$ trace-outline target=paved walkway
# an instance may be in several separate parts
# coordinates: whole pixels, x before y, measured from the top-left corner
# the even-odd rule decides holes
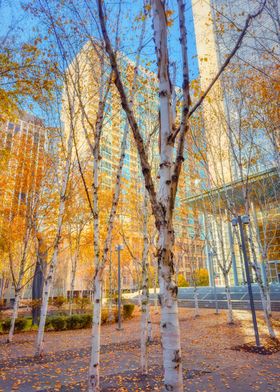
[[[199,392],[222,391],[243,392],[252,391],[280,391],[280,353],[266,356],[232,350],[231,347],[253,340],[250,316],[246,311],[235,311],[236,322],[235,326],[227,326],[225,313],[215,316],[212,310],[203,310],[199,318],[193,319],[193,310],[187,309],[180,309],[180,319],[185,387],[185,391]],[[86,383],[89,359],[90,345],[90,330],[71,331],[46,333],[45,355],[40,361],[33,359],[35,333],[16,334],[14,344],[6,345],[4,336],[0,336],[0,391],[6,392],[15,390],[23,392],[39,391],[43,392],[60,391],[87,391]],[[159,340],[159,315],[153,315],[153,323],[154,341],[149,350],[149,373],[146,377],[139,373],[140,351],[139,333],[140,321],[139,316],[124,324],[124,330],[120,332],[116,331],[115,325],[102,326],[101,375],[102,391],[128,391],[132,392],[149,391],[160,391],[162,387],[162,373],[161,350]],[[264,339],[266,333],[264,324],[260,318],[260,328],[261,338]],[[280,336],[280,328],[278,328],[278,336]]]

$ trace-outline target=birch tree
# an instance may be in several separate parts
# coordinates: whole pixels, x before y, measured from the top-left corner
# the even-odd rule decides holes
[[[95,258],[94,293],[94,302],[93,325],[91,358],[89,372],[89,391],[95,392],[100,390],[100,375],[99,371],[100,365],[100,336],[101,314],[101,294],[104,268],[107,261],[109,249],[112,242],[112,235],[117,208],[121,189],[121,175],[124,162],[126,145],[129,128],[128,123],[125,124],[120,151],[120,156],[116,176],[116,183],[113,195],[112,204],[108,221],[108,230],[104,245],[102,257],[99,257],[98,228],[98,215],[97,192],[95,191],[97,182],[98,170],[94,171],[94,178],[96,177],[94,184],[94,213],[95,219],[94,228],[95,226],[94,235]],[[136,81],[143,38],[144,38],[144,30],[140,37],[140,42],[137,56],[137,60],[134,72],[130,102],[133,107],[134,91]],[[96,170],[99,154],[96,153],[95,166]]]
[[[58,210],[58,214],[55,238],[52,251],[52,255],[50,263],[48,267],[44,281],[42,298],[42,302],[40,314],[40,321],[37,335],[35,352],[35,356],[43,356],[44,331],[48,307],[48,303],[51,289],[53,284],[56,266],[57,266],[59,247],[61,241],[61,237],[65,207],[66,200],[67,196],[69,176],[70,176],[72,159],[73,137],[73,131],[71,130],[68,137],[66,154],[65,165],[62,177]]]
[[[9,258],[11,274],[13,282],[15,289],[15,294],[13,306],[13,310],[11,319],[11,323],[9,333],[7,340],[8,343],[11,343],[13,339],[16,318],[18,317],[18,311],[21,298],[21,294],[24,287],[26,283],[24,281],[25,275],[28,268],[28,249],[30,245],[30,240],[32,229],[30,219],[27,219],[25,232],[23,240],[23,247],[22,252],[20,255],[20,261],[19,266],[18,277],[16,277],[14,270],[15,265],[11,249],[9,249]]]
[[[259,144],[258,140],[255,136],[256,130],[254,126],[254,114],[250,110],[250,105],[248,105],[248,93],[241,82],[237,77],[237,80],[232,79],[231,82],[235,87],[235,94],[239,97],[236,99],[235,110],[236,118],[240,119],[233,124],[229,124],[229,130],[231,137],[229,137],[230,146],[232,155],[240,183],[241,203],[234,202],[230,204],[234,207],[230,209],[235,217],[242,204],[244,213],[249,216],[252,211],[252,218],[249,223],[247,233],[247,238],[250,250],[251,266],[253,268],[259,288],[263,308],[264,316],[269,333],[271,337],[275,337],[275,333],[269,316],[269,303],[268,298],[269,292],[268,281],[263,281],[261,271],[261,267],[258,258],[256,245],[254,239],[254,232],[253,228],[254,222],[254,211],[252,210],[253,194],[253,187],[259,187],[257,180],[253,186],[249,180],[258,168],[258,161],[261,162],[264,151]],[[238,237],[236,237],[239,243],[240,248],[240,242]],[[265,141],[263,143],[265,150]]]
[[[235,47],[208,88],[192,109],[190,108],[189,75],[187,55],[187,38],[184,13],[185,7],[184,1],[178,0],[179,25],[183,67],[182,112],[180,126],[176,127],[175,120],[172,116],[172,85],[169,74],[169,58],[167,44],[168,31],[165,2],[157,0],[152,1],[154,38],[157,61],[159,90],[160,114],[160,147],[159,151],[160,157],[159,174],[159,189],[157,193],[151,173],[151,170],[140,129],[127,96],[119,70],[116,57],[106,27],[102,0],[98,0],[98,8],[100,24],[107,51],[115,77],[114,82],[119,92],[123,108],[126,113],[138,151],[146,188],[149,194],[153,214],[155,219],[155,223],[159,233],[159,239],[157,248],[158,256],[161,314],[161,334],[162,340],[165,390],[183,391],[183,385],[181,355],[180,336],[178,317],[177,290],[174,273],[173,247],[174,243],[173,214],[178,182],[182,166],[185,136],[188,129],[188,118],[200,105],[211,88],[240,46],[249,24],[255,16],[250,15]],[[172,157],[176,141],[176,156]],[[256,16],[261,12],[261,8]]]
[[[44,235],[38,232],[36,235],[37,239],[36,256],[37,259],[32,283],[32,325],[39,325],[40,306],[42,295],[43,286],[43,282],[45,270],[47,263],[47,257],[48,249],[46,245]]]
[[[105,111],[110,94],[116,103],[117,98],[111,88],[111,80],[114,74],[107,70],[107,60],[103,46],[91,37],[86,24],[84,24],[82,33],[89,41],[83,52],[84,58],[80,56],[75,58],[69,66],[69,61],[65,61],[68,67],[65,84],[75,97],[74,106],[69,99],[71,93],[67,92],[66,105],[70,107],[70,120],[68,124],[73,134],[73,143],[80,173],[83,182],[93,219],[94,274],[93,281],[93,317],[91,355],[89,374],[89,391],[100,391],[99,381],[100,365],[100,336],[101,314],[101,297],[104,272],[112,242],[112,237],[116,214],[121,191],[122,170],[124,163],[127,139],[129,129],[128,124],[124,125],[121,143],[119,160],[115,173],[116,179],[113,192],[111,205],[109,211],[106,228],[102,226],[102,230],[106,233],[103,244],[100,244],[101,230],[101,217],[99,205],[99,194],[100,160],[102,156],[101,147],[101,138],[106,137],[104,133],[104,124],[109,114]],[[82,167],[79,149],[80,133],[75,122],[78,115],[80,126],[92,158],[93,164],[92,175],[93,181],[92,192],[89,190]],[[84,75],[83,70],[84,66],[88,68],[97,87],[97,92],[89,93],[85,95],[83,79]],[[140,41],[136,64],[134,68],[130,100],[132,106],[134,96],[141,49],[144,33],[140,37]],[[97,106],[93,121],[89,114],[90,108],[85,101],[88,97],[97,100]],[[65,48],[65,43],[60,38],[57,26],[53,25],[58,47]],[[74,14],[79,18],[80,13],[73,3]],[[90,16],[94,20],[92,9],[87,4],[87,9]],[[119,21],[117,21],[116,36],[118,36],[118,29]],[[73,114],[72,110],[73,106],[76,110]],[[49,16],[52,21],[54,16]],[[60,51],[65,54],[65,49]],[[90,54],[94,56],[92,59]]]
[[[78,230],[74,239],[72,239],[71,226],[70,224],[69,227],[69,244],[70,250],[71,272],[70,284],[69,303],[69,314],[71,317],[73,309],[74,293],[76,274],[79,259],[80,255],[81,237],[83,226],[78,228]]]
[[[6,233],[6,246],[9,263],[11,279],[15,289],[15,297],[13,306],[13,310],[10,329],[8,338],[8,342],[12,341],[14,332],[15,324],[21,299],[24,289],[33,278],[34,263],[33,260],[34,255],[35,227],[36,216],[41,202],[41,198],[39,194],[42,190],[43,177],[37,178],[43,173],[39,173],[38,165],[31,173],[31,162],[34,157],[30,156],[24,150],[22,160],[18,167],[18,175],[22,175],[22,180],[24,184],[21,187],[21,194],[16,189],[14,192],[14,198],[16,202],[11,209],[8,219],[8,229]],[[38,147],[31,146],[31,149],[34,153]],[[20,201],[17,200],[20,194],[21,198]],[[38,177],[34,177],[37,173]]]
[[[268,176],[264,178],[260,178],[256,185],[252,190],[251,205],[252,229],[253,242],[256,244],[260,261],[261,273],[263,284],[263,289],[266,300],[267,311],[270,317],[272,316],[270,294],[270,289],[268,279],[269,260],[275,260],[274,250],[278,240],[279,224],[277,218],[274,214],[275,211],[277,215],[279,200],[279,193],[277,179],[275,180],[274,176],[271,178]]]

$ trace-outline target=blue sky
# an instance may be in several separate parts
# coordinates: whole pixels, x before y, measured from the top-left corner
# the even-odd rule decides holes
[[[30,40],[39,34],[46,35],[45,28],[41,21],[23,10],[21,5],[26,4],[29,0],[0,0],[0,36],[5,36],[10,26],[17,29],[14,32],[20,42]],[[135,23],[135,19],[142,7],[142,0],[136,0],[132,2],[123,1],[123,16],[121,19],[121,49],[128,58],[133,59],[138,45],[138,39],[140,31],[140,24]],[[166,2],[168,8],[174,10],[174,23],[170,29],[169,40],[169,44],[170,60],[176,62],[177,66],[177,77],[176,84],[181,86],[181,51],[179,41],[179,32],[177,12],[177,0],[170,0]],[[186,21],[188,33],[188,53],[190,69],[190,75],[192,79],[198,77],[198,68],[196,54],[195,38],[192,13],[191,0],[186,0]],[[146,36],[146,45],[142,53],[142,59],[146,61],[155,60],[154,44],[152,38],[153,34],[151,26],[151,20],[149,20]],[[108,1],[108,7],[112,7],[112,15],[117,11],[117,2]],[[83,8],[80,13],[84,13]],[[79,48],[79,44],[74,46]],[[91,3],[96,4],[94,0]]]
[[[40,23],[31,15],[23,10],[21,6],[22,4],[26,4],[29,0],[0,0],[0,36],[5,35],[10,26],[19,28],[22,32],[18,32],[19,39],[26,40],[32,39],[35,35],[33,28],[38,27],[40,32]],[[195,78],[198,74],[198,68],[196,58],[196,50],[194,30],[192,13],[191,0],[186,0],[186,18],[188,33],[188,45],[191,76]],[[179,33],[177,17],[175,13],[175,18],[174,23],[170,30],[170,36],[169,41],[170,45],[170,56],[180,64],[180,58],[181,56],[179,42]],[[133,42],[133,33],[130,33],[129,19],[124,18],[122,22],[122,29],[128,40],[132,38],[131,42]],[[141,2],[136,0],[133,4],[130,4],[128,9],[125,9],[126,2],[124,2],[124,8],[126,12],[130,12],[132,18],[139,9],[139,5]],[[153,55],[154,45],[152,40],[143,53],[147,56]],[[176,0],[170,0],[168,6],[172,9],[177,10],[177,4]],[[129,51],[127,51],[126,55],[130,56]],[[152,35],[151,30],[147,33]],[[112,2],[108,1],[109,5]]]

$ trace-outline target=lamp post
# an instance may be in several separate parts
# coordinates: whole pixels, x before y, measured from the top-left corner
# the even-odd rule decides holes
[[[120,244],[116,246],[116,250],[118,251],[118,325],[117,330],[122,330],[121,321],[121,258],[120,253],[124,248],[124,246]]]
[[[250,305],[255,336],[256,346],[260,348],[260,342],[257,322],[255,309],[252,290],[250,274],[249,265],[246,247],[245,239],[245,235],[243,227],[244,224],[249,224],[250,220],[249,216],[244,214],[241,218],[241,216],[232,219],[232,225],[235,226],[239,226],[241,241],[242,250],[245,268],[246,278],[247,282]]]

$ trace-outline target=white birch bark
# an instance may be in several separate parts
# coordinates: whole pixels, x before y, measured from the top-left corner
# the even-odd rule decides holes
[[[95,270],[94,287],[93,289],[94,293],[94,299],[93,301],[94,305],[93,320],[92,343],[91,358],[89,372],[89,392],[96,392],[100,390],[99,380],[100,378],[99,374],[100,362],[100,333],[101,315],[101,311],[99,312],[95,311],[95,306],[100,307],[100,299],[102,288],[102,280],[104,268],[106,263],[111,242],[112,242],[112,234],[114,223],[121,187],[121,174],[125,155],[126,141],[128,133],[128,126],[126,126],[123,135],[119,165],[117,171],[117,176],[115,189],[108,224],[108,229],[102,256],[102,260],[99,260],[99,253],[96,257],[96,263],[98,258],[98,263]],[[98,347],[95,345],[98,344]]]
[[[174,241],[173,234],[172,218],[179,177],[183,160],[184,140],[188,125],[187,119],[201,104],[210,90],[240,46],[251,20],[262,12],[264,6],[254,15],[249,15],[234,49],[208,88],[190,112],[189,109],[189,86],[186,50],[185,7],[183,0],[178,0],[181,38],[180,38],[183,56],[183,80],[184,100],[181,125],[176,132],[172,132],[172,126],[170,112],[170,99],[171,95],[168,71],[167,32],[165,9],[165,1],[152,0],[154,33],[158,63],[160,91],[160,153],[161,157],[160,170],[160,185],[159,194],[157,195],[151,174],[151,170],[138,124],[129,105],[124,86],[122,82],[115,55],[110,42],[105,23],[105,19],[101,0],[98,0],[98,6],[99,18],[107,52],[109,54],[112,68],[115,73],[115,78],[114,82],[119,92],[123,108],[127,115],[137,147],[145,180],[145,186],[149,193],[152,209],[156,222],[156,226],[159,232],[158,252],[159,274],[162,314],[162,338],[165,379],[165,391],[183,391],[180,343],[177,300],[177,287],[174,280],[174,271],[172,247]],[[179,140],[175,165],[171,177],[172,153],[170,147],[175,140],[177,134],[179,134]]]
[[[15,296],[12,315],[10,328],[8,337],[7,342],[10,343],[12,342],[15,328],[15,322],[17,318],[18,314],[18,310],[20,301],[20,291],[18,290],[15,291]]]
[[[148,343],[151,343],[153,340],[153,332],[152,323],[151,312],[150,303],[147,309],[147,318],[148,328],[147,326],[148,332]]]
[[[224,279],[225,283],[225,287],[227,302],[227,309],[228,307],[227,316],[227,323],[231,325],[232,324],[234,324],[233,315],[232,303],[230,290],[228,274],[228,271],[223,271]]]
[[[3,301],[4,297],[6,284],[6,280],[5,273],[2,272],[1,277],[0,295],[0,301]]]
[[[26,232],[24,238],[24,243],[22,256],[20,262],[20,268],[19,272],[18,281],[16,282],[13,271],[12,261],[11,254],[10,257],[10,262],[11,272],[13,277],[15,289],[15,298],[13,306],[13,311],[12,315],[10,328],[8,337],[7,342],[10,343],[12,342],[14,333],[15,325],[16,318],[18,317],[18,310],[20,302],[23,286],[23,280],[25,273],[25,269],[27,258],[27,252],[28,244],[31,232],[30,231],[30,222],[28,222],[28,226],[26,228]],[[27,222],[30,218],[31,217],[27,217]]]
[[[109,306],[108,313],[109,313],[108,317],[108,321],[111,322],[114,320],[113,308],[112,304],[113,300],[113,296],[112,271],[112,242],[110,245],[109,268]]]
[[[100,302],[98,287],[96,287],[96,283],[101,286],[102,282],[102,277],[109,250],[112,242],[112,234],[121,188],[121,175],[124,162],[127,138],[129,130],[129,125],[127,121],[124,130],[120,152],[120,157],[116,175],[116,182],[110,214],[108,222],[108,229],[101,262],[96,260],[96,267],[94,283],[94,307]],[[101,311],[97,312],[94,308],[93,320],[92,345],[89,373],[89,392],[96,392],[100,391],[100,386],[99,381],[100,377],[99,373],[100,363],[100,335]],[[132,110],[134,97],[139,64],[145,27],[143,27],[140,38],[139,46],[136,57],[136,65],[134,69],[134,73],[132,85],[132,89],[129,106]],[[98,214],[95,222],[98,224]],[[94,213],[94,219],[96,211],[98,213],[98,208]]]
[[[275,337],[276,339],[276,335],[272,325],[271,318],[268,309],[266,292],[265,293],[265,289],[263,286],[263,291],[261,288],[260,291],[261,299],[263,307],[263,312],[265,321],[270,337],[274,339]]]
[[[102,271],[100,267],[99,226],[98,190],[99,161],[100,139],[102,128],[102,120],[104,112],[104,106],[102,103],[103,96],[102,91],[103,86],[101,86],[99,109],[103,111],[99,111],[100,119],[96,126],[95,147],[93,156],[94,160],[93,165],[93,212],[94,234],[94,264],[95,272],[93,284],[93,318],[92,331],[91,352],[91,356],[89,370],[89,391],[94,391],[96,392],[100,390],[99,386],[100,376],[99,368],[100,366],[100,336],[101,314],[102,275]]]
[[[225,245],[224,239],[224,235],[225,231],[224,232],[225,225],[223,220],[223,216],[221,207],[219,203],[217,203],[213,199],[212,204],[214,209],[216,208],[216,204],[218,205],[218,216],[215,222],[216,229],[219,246],[221,251],[221,255],[219,258],[217,250],[217,246],[215,246],[215,252],[220,270],[222,271],[224,279],[226,296],[227,300],[227,320],[228,324],[234,324],[232,305],[229,280],[229,273],[231,269],[232,265],[232,253],[227,251]]]
[[[269,285],[267,277],[267,251],[268,247],[267,234],[267,230],[265,218],[263,218],[263,240],[262,242],[261,238],[258,225],[257,216],[254,204],[252,202],[251,204],[255,233],[255,235],[257,242],[259,250],[259,254],[261,255],[261,261],[265,270],[265,274],[264,278],[261,274],[262,285],[261,283],[260,289],[263,293],[263,297],[265,298],[265,302],[262,304],[266,306],[266,308],[268,313],[271,318],[271,305]],[[253,235],[253,231],[251,227],[251,232]]]
[[[70,289],[69,308],[69,314],[71,317],[73,310],[74,293],[76,274],[77,266],[79,254],[79,248],[76,248],[74,254],[74,258],[72,262],[71,271],[71,278]],[[75,245],[79,246],[78,244]]]
[[[159,75],[160,93],[160,120],[161,124],[160,139],[160,153],[161,157],[160,170],[160,188],[157,196],[151,173],[151,169],[148,159],[143,139],[139,130],[138,124],[130,107],[118,67],[115,55],[107,32],[101,0],[98,0],[98,6],[99,18],[107,52],[110,58],[111,65],[115,75],[114,82],[119,92],[123,109],[125,110],[136,143],[144,177],[146,188],[149,194],[152,210],[156,222],[156,226],[159,233],[158,252],[160,295],[162,314],[161,326],[165,383],[164,390],[182,392],[183,388],[180,341],[179,323],[178,319],[177,288],[174,277],[174,268],[172,247],[174,243],[174,233],[172,223],[172,215],[174,208],[177,186],[183,159],[184,142],[189,101],[187,72],[184,73],[184,96],[183,115],[180,130],[180,135],[175,167],[172,171],[173,158],[171,109],[171,84],[169,79],[168,66],[167,39],[167,29],[164,5],[160,0],[152,2],[154,26]],[[187,65],[187,59],[184,55],[184,65]],[[171,190],[171,181],[173,186]]]
[[[160,289],[161,319],[161,335],[163,355],[164,375],[164,390],[180,392],[183,391],[183,383],[181,357],[180,331],[179,327],[177,295],[178,289],[175,282],[174,271],[173,249],[174,243],[174,230],[172,221],[176,191],[172,195],[173,145],[169,141],[172,131],[173,122],[171,109],[172,101],[172,90],[169,72],[167,41],[167,30],[165,10],[164,4],[159,0],[152,0],[154,36],[158,67],[159,92],[160,108],[160,157],[158,201],[164,214],[164,218],[161,222],[159,229],[158,252],[159,279]]]
[[[148,327],[149,317],[149,299],[148,276],[148,255],[149,251],[148,228],[148,198],[145,192],[144,201],[144,206],[143,210],[144,214],[143,231],[144,246],[142,258],[142,286],[141,309],[141,364],[141,369],[144,374],[148,374],[148,351],[149,331]]]
[[[54,276],[57,263],[58,253],[61,238],[61,234],[65,209],[65,204],[67,192],[67,187],[71,169],[71,160],[73,141],[73,130],[71,129],[68,139],[67,150],[67,155],[66,159],[65,170],[63,174],[60,197],[59,204],[59,210],[57,224],[56,235],[54,243],[53,253],[47,274],[47,276],[44,282],[42,297],[42,302],[40,314],[40,321],[37,335],[35,352],[35,356],[42,356],[43,354],[44,331],[48,308],[48,302],[50,294],[51,289],[53,284]]]
[[[95,273],[94,282],[94,297],[93,304],[94,302],[93,313],[92,338],[91,343],[91,355],[89,371],[89,392],[98,392],[101,390],[100,387],[100,338],[101,314],[101,302],[102,282],[101,277],[103,272],[98,268]]]
[[[195,318],[199,317],[199,312],[198,297],[197,288],[195,283],[194,291],[194,295],[195,309],[194,314]]]
[[[155,270],[154,285],[154,305],[155,311],[157,314],[158,310],[158,302],[157,285],[157,281],[158,277],[157,270],[157,266],[155,266]]]
[[[252,233],[252,228],[251,223],[249,223],[248,228],[248,235],[247,235],[252,255],[252,260],[253,260],[251,264],[253,269],[255,273],[256,278],[260,291],[264,317],[269,334],[271,338],[276,338],[276,335],[272,325],[271,319],[268,311],[267,300],[267,295],[264,284],[263,283],[259,264],[256,255],[255,247],[254,245]]]

